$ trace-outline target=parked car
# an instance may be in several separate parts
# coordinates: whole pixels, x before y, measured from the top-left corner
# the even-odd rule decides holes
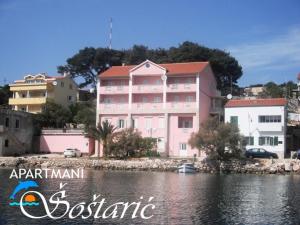
[[[246,150],[245,156],[248,158],[278,158],[278,155],[275,153],[270,152],[262,148],[254,148]]]
[[[81,154],[80,150],[79,150],[75,148],[68,148],[64,150],[64,155],[65,159],[67,157],[81,157],[82,154]]]
[[[300,159],[300,149],[299,149],[293,154],[292,158],[295,159]]]

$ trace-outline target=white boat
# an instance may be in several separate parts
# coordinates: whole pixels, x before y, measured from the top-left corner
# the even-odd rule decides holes
[[[181,173],[195,173],[196,171],[196,169],[192,163],[184,163],[178,167],[178,172]]]

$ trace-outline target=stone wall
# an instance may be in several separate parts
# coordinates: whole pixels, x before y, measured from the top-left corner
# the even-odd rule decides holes
[[[152,171],[176,171],[178,166],[184,161],[177,159],[148,159],[148,158],[128,160],[107,160],[99,159],[101,160],[86,157],[84,158],[70,158],[66,159],[62,158],[51,158],[35,156],[33,157],[22,157],[14,158],[12,157],[0,158],[0,167],[8,167],[15,168],[13,167],[26,168],[79,168],[96,169],[119,170],[129,170]],[[240,160],[224,162],[212,161],[198,161],[194,164],[198,172],[217,173],[244,173],[267,174],[300,173],[300,160],[292,160],[288,159],[284,160],[273,160],[268,159],[264,160]]]

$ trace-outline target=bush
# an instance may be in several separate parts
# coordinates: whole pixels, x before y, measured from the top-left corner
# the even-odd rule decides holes
[[[154,155],[154,153],[150,153],[150,152],[154,152],[156,149],[156,139],[147,137],[143,138],[139,132],[131,128],[127,129],[125,129],[119,132],[115,132],[112,136],[111,140],[108,142],[107,149],[108,156],[120,158],[135,157],[139,157],[147,155],[145,154],[150,154]]]
[[[232,158],[236,158],[240,157],[243,143],[243,137],[239,134],[239,130],[237,126],[229,123],[224,124],[219,122],[217,118],[209,118],[201,127],[197,133],[193,133],[189,141],[189,143],[193,148],[197,148],[199,151],[203,150],[207,154],[209,158],[216,159],[220,159],[222,160]]]

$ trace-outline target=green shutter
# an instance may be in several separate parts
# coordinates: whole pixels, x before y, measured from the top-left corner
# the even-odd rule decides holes
[[[278,144],[278,137],[276,135],[274,138],[274,145],[277,146]]]
[[[259,137],[259,145],[263,145],[264,138],[263,137]]]
[[[238,125],[238,117],[236,116],[231,116],[230,119],[230,123],[236,125]]]
[[[272,137],[270,137],[270,145],[273,146],[274,144],[274,138]]]
[[[254,145],[254,137],[252,136],[250,136],[250,145]]]

